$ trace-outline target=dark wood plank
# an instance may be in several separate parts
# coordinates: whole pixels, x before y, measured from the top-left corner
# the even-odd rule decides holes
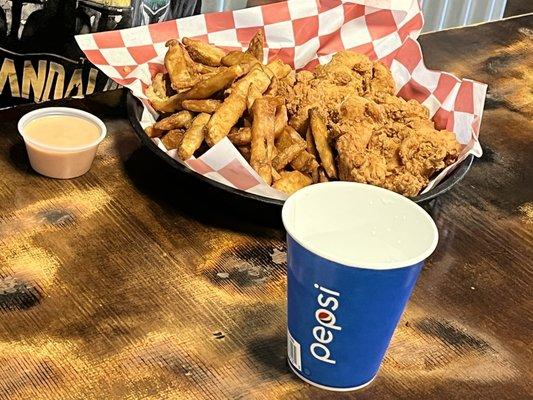
[[[529,0],[507,0],[506,8],[505,10],[504,17],[508,17],[520,15],[529,13],[533,12],[533,3]]]
[[[32,173],[15,126],[22,109],[0,112],[0,248],[0,399],[318,399],[343,398],[366,399],[523,399],[531,397],[531,261],[533,257],[531,117],[531,48],[532,16],[426,35],[421,40],[428,65],[491,84],[481,135],[485,153],[462,183],[441,198],[433,211],[442,236],[438,249],[425,268],[376,381],[367,390],[339,396],[310,387],[291,375],[285,364],[285,292],[284,233],[272,221],[252,222],[262,210],[245,209],[173,174],[158,158],[139,147],[125,116],[106,116],[109,134],[90,173],[71,181],[49,180]]]

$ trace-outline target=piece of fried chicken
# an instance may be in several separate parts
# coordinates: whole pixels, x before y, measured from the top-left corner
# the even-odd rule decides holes
[[[337,165],[340,179],[376,185],[387,188],[407,196],[415,196],[427,185],[432,175],[455,161],[460,151],[460,146],[452,132],[436,130],[426,107],[414,100],[407,101],[394,95],[395,83],[389,69],[380,62],[374,62],[362,54],[345,51],[334,55],[329,63],[317,67],[314,72],[306,71],[297,72],[295,79],[281,81],[279,92],[287,101],[291,126],[304,135],[307,128],[309,108],[316,108],[326,123],[329,133],[329,139],[337,152]]]

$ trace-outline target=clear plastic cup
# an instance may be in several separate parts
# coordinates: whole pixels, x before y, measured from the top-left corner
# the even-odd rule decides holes
[[[43,175],[48,177],[60,179],[68,179],[77,177],[86,173],[91,167],[99,145],[106,135],[107,131],[105,124],[97,117],[87,112],[73,108],[63,107],[48,107],[32,111],[23,116],[18,123],[18,130],[24,140],[31,165],[34,170]],[[72,147],[59,147],[53,146],[43,143],[32,141],[25,133],[25,128],[29,122],[43,117],[57,115],[72,116],[85,119],[93,124],[100,129],[100,134],[97,139],[90,143],[82,146]]]

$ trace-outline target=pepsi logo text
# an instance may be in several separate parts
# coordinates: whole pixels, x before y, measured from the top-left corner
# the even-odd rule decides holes
[[[332,354],[327,345],[334,340],[334,331],[339,331],[343,328],[337,325],[336,317],[334,313],[339,307],[339,301],[340,293],[323,287],[315,283],[314,287],[320,291],[317,296],[317,300],[319,308],[315,311],[315,318],[319,325],[313,327],[312,331],[315,342],[311,344],[310,349],[312,356],[319,360],[330,364],[334,364],[337,362],[332,358]]]

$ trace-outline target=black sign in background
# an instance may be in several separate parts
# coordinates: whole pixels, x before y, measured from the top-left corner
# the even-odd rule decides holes
[[[200,12],[201,0],[117,0],[113,1],[75,0],[0,0],[0,108],[26,103],[47,101],[67,97],[83,95],[116,88],[117,84],[109,79],[85,59],[74,38],[76,34],[90,33],[118,29],[187,16]]]

